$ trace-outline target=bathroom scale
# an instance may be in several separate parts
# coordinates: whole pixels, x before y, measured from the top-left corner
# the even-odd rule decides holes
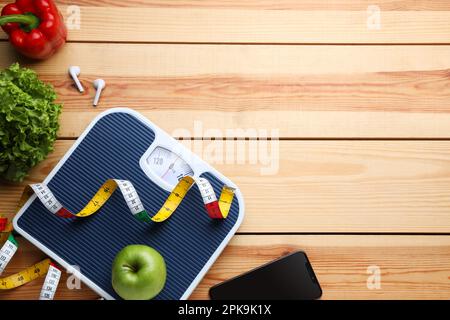
[[[103,183],[109,179],[121,179],[131,181],[148,212],[157,212],[168,197],[180,178],[184,176],[207,179],[217,196],[225,185],[235,188],[235,195],[226,219],[211,219],[205,212],[205,208],[199,188],[190,188],[182,202],[171,217],[162,223],[144,223],[134,218],[122,196],[116,192],[94,215],[81,219],[62,219],[50,213],[36,195],[31,196],[13,220],[15,230],[66,269],[74,270],[74,274],[85,284],[106,299],[121,299],[112,288],[111,273],[113,260],[119,251],[129,244],[144,244],[156,249],[164,258],[167,269],[167,280],[164,288],[154,299],[160,300],[177,299],[187,299],[228,243],[242,222],[244,214],[244,202],[241,192],[235,184],[180,143],[139,113],[127,108],[113,108],[97,116],[43,182],[51,189],[54,195],[70,211],[77,212],[87,204]],[[163,163],[170,163],[169,168],[164,168]]]

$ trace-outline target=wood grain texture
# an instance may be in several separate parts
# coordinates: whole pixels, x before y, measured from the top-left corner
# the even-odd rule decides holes
[[[444,141],[280,141],[278,151],[273,154],[279,157],[279,163],[274,162],[274,167],[280,169],[272,175],[261,175],[261,170],[269,166],[259,161],[254,164],[250,163],[249,151],[264,150],[265,145],[252,141],[240,141],[233,145],[235,150],[242,146],[247,154],[245,161],[239,164],[235,155],[234,164],[227,164],[218,151],[212,164],[240,187],[246,202],[246,215],[240,232],[417,232],[421,233],[450,232],[450,142]],[[44,162],[33,170],[26,183],[42,181],[72,144],[72,141],[57,141],[55,152]],[[0,184],[0,212],[11,214],[15,209],[24,185],[14,185]],[[212,154],[208,150],[225,150],[221,142],[183,142],[206,159]]]
[[[146,42],[184,42],[207,43],[375,43],[450,43],[450,12],[447,5],[440,2],[439,7],[446,10],[408,10],[404,11],[392,10],[381,11],[381,27],[377,29],[369,29],[366,22],[371,13],[367,12],[368,2],[361,2],[357,8],[353,5],[348,11],[345,5],[333,4],[333,10],[323,9],[325,5],[299,8],[295,7],[275,8],[261,8],[256,5],[244,7],[232,5],[228,7],[206,6],[199,7],[188,2],[180,6],[123,6],[116,6],[116,3],[100,6],[93,2],[81,8],[81,28],[69,31],[69,41]],[[63,4],[60,8],[66,18],[71,14]],[[76,5],[78,1],[73,1],[70,5]],[[2,33],[0,37],[4,39],[6,35]]]
[[[34,68],[43,79],[53,84],[65,106],[62,118],[61,137],[76,137],[98,113],[115,106],[129,106],[143,113],[168,132],[181,128],[188,129],[187,136],[207,136],[206,132],[194,133],[194,121],[201,121],[204,129],[218,129],[225,133],[225,129],[279,129],[280,137],[362,138],[450,138],[450,113],[447,106],[450,99],[450,46],[291,46],[153,45],[85,44],[68,44],[65,49],[48,62],[36,64],[21,60],[23,64]],[[87,92],[82,96],[75,90],[66,69],[75,61],[82,69],[81,79]],[[91,106],[94,92],[91,82],[98,77],[102,77],[108,82],[98,109]],[[17,60],[16,56],[6,43],[0,43],[0,67],[5,67]]]
[[[213,285],[252,269],[290,252],[298,250],[306,251],[323,290],[323,299],[450,299],[450,237],[398,236],[254,236],[241,236],[235,237],[192,296],[191,299],[207,299],[209,288]],[[368,274],[366,269],[370,266],[379,266],[381,273],[381,290],[371,290],[367,289]]]
[[[450,233],[450,141],[342,141],[348,138],[450,139],[450,61],[450,2],[446,0],[332,0],[324,1],[296,0],[129,0],[57,0],[67,22],[69,5],[79,5],[81,9],[81,29],[69,31],[69,44],[51,60],[37,63],[19,58],[6,41],[6,35],[0,31],[0,69],[16,61],[36,70],[44,80],[53,84],[64,106],[59,137],[71,139],[78,137],[91,120],[102,111],[117,106],[129,106],[141,112],[162,128],[177,137],[253,137],[246,129],[279,130],[280,137],[294,139],[279,141],[279,170],[273,175],[261,175],[261,163],[224,163],[219,160],[211,163],[240,186],[246,200],[246,216],[240,232],[319,233],[315,235],[237,235],[190,298],[205,299],[211,286],[294,250],[306,250],[324,290],[324,299],[450,299],[450,237],[440,235],[344,235],[349,232],[364,233]],[[42,181],[72,144],[74,140],[59,140],[54,154],[32,171],[26,183]],[[40,260],[45,255],[21,238],[21,249],[6,272],[15,272]],[[24,185],[0,183],[0,212],[12,215]],[[37,299],[42,279],[19,289],[0,293],[0,299]],[[65,274],[56,299],[96,299],[97,295],[82,284],[82,290],[67,290]],[[86,93],[79,96],[67,74],[68,65],[80,65]],[[382,274],[381,290],[367,290],[367,266],[380,266]],[[99,108],[91,107],[93,95],[92,80],[103,77],[108,83]],[[368,6],[374,4],[381,8],[381,28],[373,31],[367,27]],[[212,145],[210,141],[199,141],[195,151],[205,159]],[[247,151],[258,146],[246,140],[240,144]],[[309,141],[302,138],[333,138],[329,141]],[[340,233],[334,236],[319,234],[325,232]],[[0,0],[0,7],[10,1]],[[230,132],[226,129],[244,129]]]
[[[301,250],[306,252],[323,289],[323,299],[450,299],[450,238],[443,236],[321,236],[292,235],[265,236],[236,235],[190,298],[192,299],[208,299],[208,289],[214,285],[293,251]],[[21,249],[20,254],[13,259],[5,274],[16,272],[42,259],[43,254],[23,238],[19,238]],[[0,299],[37,299],[42,281],[36,281],[13,291],[0,292]],[[68,290],[66,284],[67,273],[65,274],[58,290],[56,299],[94,299],[99,298],[83,284],[80,290]],[[381,290],[368,290],[367,283],[369,266],[379,266],[381,273]]]
[[[129,0],[125,2],[118,0],[56,0],[59,5],[72,5],[75,3],[80,6],[116,7],[175,8],[230,8],[270,10],[338,10],[358,11],[374,4],[373,0],[328,0],[324,1],[310,0],[249,0],[245,1],[233,0],[173,0],[169,1],[159,0]],[[385,10],[394,11],[450,11],[450,4],[445,0],[379,0],[375,3]]]

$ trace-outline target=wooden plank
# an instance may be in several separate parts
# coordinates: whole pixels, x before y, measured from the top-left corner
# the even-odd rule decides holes
[[[275,236],[261,235],[236,235],[193,294],[190,299],[208,299],[208,289],[213,285],[261,265],[290,252],[298,250],[306,251],[323,289],[323,299],[447,299],[450,295],[450,238],[445,236],[333,236],[279,235]],[[43,258],[43,254],[23,238],[19,238],[21,249],[17,257],[13,259],[5,274],[17,271]],[[0,299],[36,299],[42,282],[36,281],[15,290],[0,293]],[[68,290],[66,284],[65,275],[57,294],[57,299],[94,299],[98,297],[83,284],[80,290]],[[373,290],[367,289],[368,267],[379,267],[381,278],[381,288]]]
[[[226,146],[219,142],[184,141],[185,144],[205,159],[210,159],[213,165],[240,186],[246,201],[246,215],[240,231],[245,232],[393,232],[450,233],[450,141],[280,141],[279,146],[273,145],[273,169],[272,175],[263,175],[261,169],[269,167],[271,146],[255,141],[237,141],[233,144],[236,156],[228,161],[220,156]],[[33,170],[26,183],[42,181],[72,144],[72,141],[57,141],[55,152],[44,162]],[[12,214],[19,199],[23,185],[0,184],[0,212]],[[255,154],[267,146],[269,158],[257,158],[253,164],[249,156],[251,149]],[[238,150],[244,150],[244,161],[238,163]],[[212,149],[218,150],[216,159],[209,156]]]
[[[47,81],[54,84],[61,100],[65,103],[60,137],[76,137],[98,113],[115,106],[129,106],[142,112],[165,130],[171,133],[185,127],[187,136],[208,136],[207,129],[218,129],[225,135],[227,129],[278,129],[281,137],[344,138],[450,138],[450,113],[447,107],[450,96],[449,60],[450,46],[286,46],[158,45],[80,44],[68,44],[65,50],[49,61],[38,64],[22,63],[33,68]],[[86,93],[81,96],[73,87],[73,83],[67,73],[68,66],[75,63],[80,65]],[[100,105],[97,109],[91,106],[94,91],[91,82],[101,76],[108,82]],[[7,43],[0,43],[0,67],[4,68],[18,59]],[[194,132],[196,121],[200,121],[204,131]]]
[[[366,1],[358,2],[347,9],[344,3],[332,5],[333,10],[323,9],[324,5],[319,9],[310,1],[301,1],[309,4],[280,9],[263,8],[277,1],[273,0],[261,8],[254,2],[253,7],[242,7],[232,2],[229,7],[199,7],[188,2],[177,6],[168,5],[150,6],[142,5],[129,7],[115,3],[99,6],[94,2],[81,2],[81,25],[79,29],[70,30],[69,41],[159,42],[233,43],[449,43],[450,37],[450,6],[441,1],[438,5],[442,10],[385,10],[379,5],[381,12],[381,24],[379,28],[368,27],[368,21],[373,14],[367,7],[374,4]],[[60,7],[67,20],[71,12],[65,4]],[[1,33],[1,37],[5,39],[6,35]],[[74,0],[70,5],[78,4]]]
[[[236,236],[191,297],[191,299],[207,299],[209,287],[268,262],[292,251],[301,250],[306,252],[309,258],[323,289],[323,299],[448,299],[450,295],[450,237],[398,236],[379,236]],[[381,290],[368,290],[367,283],[369,275],[367,270],[369,266],[381,268]]]
[[[229,0],[225,1],[221,0],[173,0],[169,1],[161,0],[129,0],[125,3],[120,0],[102,0],[98,1],[92,0],[56,0],[59,5],[72,5],[75,3],[80,6],[118,7],[161,8],[230,8],[277,10],[339,10],[358,11],[370,5],[374,4],[373,0],[330,0],[324,1],[302,0],[249,0],[245,1],[233,0]],[[379,0],[375,3],[387,11],[446,11],[450,10],[450,6],[447,0],[436,0],[432,1],[426,0]]]

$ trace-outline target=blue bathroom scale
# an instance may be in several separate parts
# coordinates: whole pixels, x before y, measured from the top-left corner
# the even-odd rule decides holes
[[[89,126],[44,181],[50,188],[55,196],[70,211],[77,212],[85,206],[103,183],[110,178],[131,180],[148,212],[154,213],[158,211],[181,175],[207,178],[218,196],[223,186],[227,185],[236,189],[234,198],[228,217],[222,220],[212,219],[207,214],[198,188],[191,188],[183,201],[173,215],[163,223],[144,223],[133,217],[120,193],[115,193],[98,213],[84,219],[63,219],[50,213],[34,194],[14,218],[14,227],[16,231],[39,248],[66,269],[75,267],[75,273],[84,283],[106,299],[119,299],[111,284],[111,272],[113,259],[121,249],[130,244],[144,244],[154,248],[163,255],[167,268],[167,279],[165,287],[155,299],[187,299],[230,240],[243,220],[244,204],[242,195],[236,185],[139,113],[127,108],[115,108],[100,114]],[[161,159],[175,159],[177,164],[168,170],[160,169]]]

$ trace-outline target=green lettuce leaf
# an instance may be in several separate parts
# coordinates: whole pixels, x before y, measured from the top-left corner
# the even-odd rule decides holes
[[[52,151],[59,127],[58,121],[62,106],[54,102],[57,98],[54,88],[50,85],[44,83],[39,79],[34,71],[26,68],[22,68],[16,63],[0,73],[0,178],[12,181],[21,181],[26,177],[29,170],[45,158]]]

